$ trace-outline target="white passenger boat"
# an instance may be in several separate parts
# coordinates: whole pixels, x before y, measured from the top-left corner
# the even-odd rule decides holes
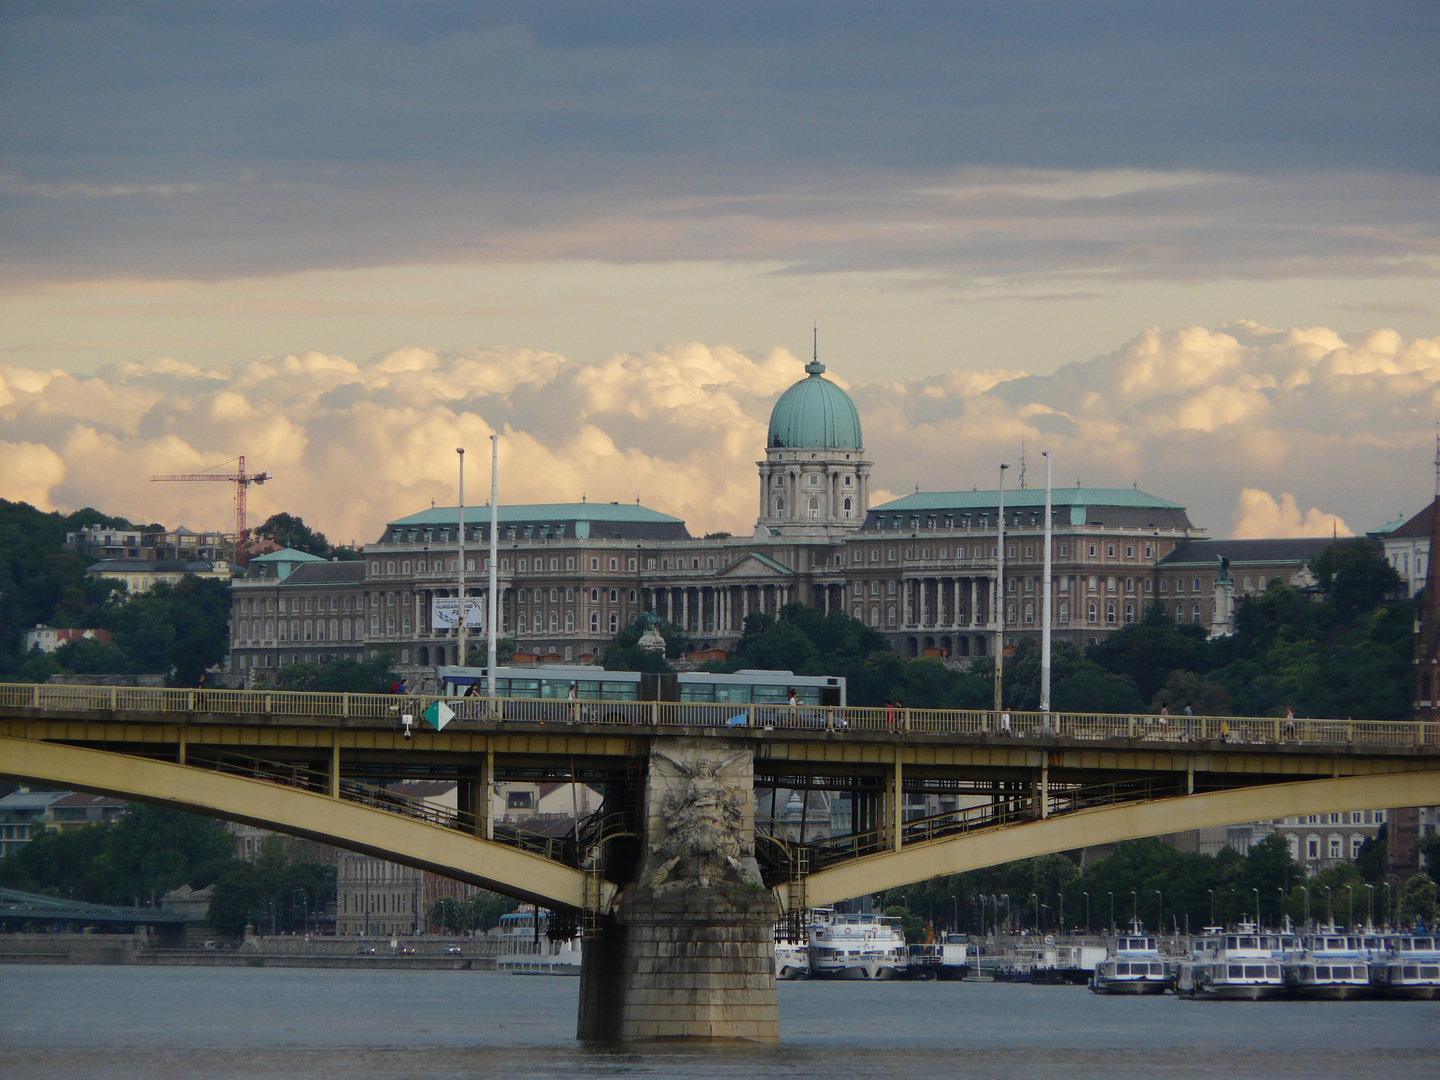
[[[1286,989],[1278,952],[1283,946],[1283,939],[1273,935],[1262,936],[1253,924],[1243,924],[1238,931],[1201,939],[1196,943],[1191,958],[1180,965],[1176,977],[1176,992],[1182,996],[1236,1000],[1256,1000],[1281,996]]]
[[[904,973],[907,978],[924,980],[953,981],[963,980],[969,969],[967,940],[959,934],[947,935],[942,941],[910,945],[908,952],[908,966]]]
[[[1388,997],[1414,998],[1431,1000],[1440,999],[1440,939],[1427,935],[1400,935],[1391,940],[1388,955],[1372,964],[1370,973],[1372,986]]]
[[[1141,935],[1137,925],[1130,934],[1116,938],[1106,958],[1097,964],[1090,983],[1092,991],[1103,994],[1125,994],[1136,995],[1161,994],[1171,987],[1173,981],[1159,952],[1154,937]]]
[[[1300,937],[1299,948],[1288,952],[1282,965],[1286,983],[1291,992],[1302,997],[1331,1000],[1345,1000],[1369,995],[1371,991],[1370,952],[1365,935],[1339,933],[1333,926],[1314,934]]]
[[[834,914],[828,922],[815,922],[810,931],[810,972],[814,977],[877,980],[898,978],[908,964],[907,945],[897,919],[867,914]]]

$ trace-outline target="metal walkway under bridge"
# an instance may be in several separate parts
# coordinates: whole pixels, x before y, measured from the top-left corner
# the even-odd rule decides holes
[[[419,718],[434,697],[0,684],[0,773],[50,785],[175,806],[315,839],[433,871],[588,918],[603,916],[638,860],[651,746],[658,738],[722,739],[747,748],[753,758],[757,857],[783,908],[799,908],[1036,854],[1214,825],[1338,810],[1440,803],[1440,723],[1078,714],[605,701],[446,699],[458,717],[438,732]],[[546,838],[491,817],[488,793],[497,782],[522,781],[582,782],[603,791],[603,808],[563,838]],[[775,791],[827,791],[850,801],[849,833],[798,844],[793,822],[776,823]],[[403,795],[396,782],[422,779],[455,781],[458,806],[446,810]],[[957,809],[934,817],[911,817],[917,795],[952,797]]]

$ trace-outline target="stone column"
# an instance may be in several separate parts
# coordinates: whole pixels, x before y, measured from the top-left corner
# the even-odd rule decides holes
[[[682,591],[681,603],[682,615],[682,619],[681,624],[687,633],[690,631],[690,589],[686,586]]]
[[[977,579],[971,576],[970,581],[970,593],[969,624],[974,625],[978,617],[978,592]]]
[[[779,1041],[773,938],[779,906],[761,881],[754,855],[753,758],[748,745],[735,741],[659,737],[652,743],[645,801],[645,856],[636,881],[626,886],[598,932],[586,938],[582,961],[578,1030],[581,1039],[635,1041]]]

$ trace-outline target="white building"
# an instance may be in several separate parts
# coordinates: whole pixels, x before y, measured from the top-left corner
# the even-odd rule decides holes
[[[1435,504],[1433,503],[1395,528],[1383,527],[1372,534],[1381,540],[1385,558],[1406,583],[1406,597],[1412,597],[1424,586],[1427,572],[1431,530]]]

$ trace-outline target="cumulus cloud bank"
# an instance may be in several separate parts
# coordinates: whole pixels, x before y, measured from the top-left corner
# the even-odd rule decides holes
[[[694,530],[749,531],[756,511],[755,460],[761,455],[770,404],[802,372],[802,361],[779,348],[763,356],[694,343],[584,362],[537,350],[402,348],[364,362],[320,353],[265,358],[211,370],[163,359],[108,368],[93,376],[0,366],[0,495],[54,509],[93,505],[135,518],[214,527],[229,519],[220,485],[151,484],[149,474],[200,470],[241,453],[278,479],[251,492],[252,521],[279,510],[298,513],[336,539],[372,540],[387,519],[454,498],[456,445],[472,451],[471,492],[485,491],[488,435],[501,434],[502,501],[634,500],[686,518]],[[1215,535],[1297,535],[1360,531],[1421,505],[1440,394],[1440,339],[1405,340],[1387,329],[1348,339],[1322,327],[1279,330],[1239,322],[1219,328],[1147,329],[1114,352],[1040,377],[1008,369],[849,385],[861,414],[878,492],[993,485],[996,465],[1029,447],[1029,486],[1043,484],[1040,449],[1054,453],[1057,485],[1137,486],[1190,507],[1193,522]]]

